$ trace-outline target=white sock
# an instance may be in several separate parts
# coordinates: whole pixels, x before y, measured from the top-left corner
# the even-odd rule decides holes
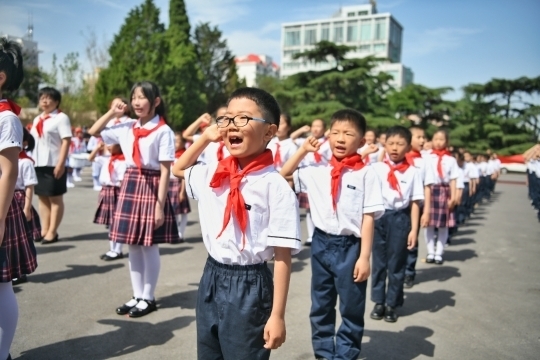
[[[138,301],[136,299],[132,299],[126,303],[124,304],[130,307],[133,307],[138,304]]]
[[[118,254],[122,254],[123,244],[118,242],[114,242],[113,247],[111,250]]]
[[[307,211],[306,214],[306,221],[308,237],[307,242],[311,242],[312,240],[313,235],[315,227],[312,220],[310,211]]]
[[[115,242],[111,241],[109,241],[110,247],[110,251],[114,251],[114,248]]]
[[[136,306],[139,309],[143,310],[147,308],[148,306],[148,304],[144,301],[139,301]]]
[[[80,178],[81,169],[77,168],[75,168],[74,167],[73,172],[74,177],[79,178]]]
[[[179,235],[182,239],[184,236],[184,235],[188,220],[188,214],[179,214],[181,215],[177,215],[176,218],[178,229]]]
[[[447,227],[438,228],[437,246],[436,247],[435,255],[438,256],[442,257],[442,256],[444,252],[444,248],[447,242],[449,229],[448,227]]]
[[[433,227],[428,227],[426,228],[425,229],[425,240],[426,242],[428,255],[434,255],[435,253],[435,228]]]
[[[133,291],[133,296],[139,299],[143,297],[144,283],[144,260],[142,250],[141,251],[142,246],[136,245],[129,245],[129,260],[130,274]]]
[[[11,282],[4,282],[0,284],[0,359],[7,359],[17,326],[18,318],[18,306]]]
[[[154,300],[154,295],[159,275],[160,269],[160,262],[159,249],[158,245],[148,246],[141,246],[144,259],[144,287],[143,294],[142,298],[146,300]]]

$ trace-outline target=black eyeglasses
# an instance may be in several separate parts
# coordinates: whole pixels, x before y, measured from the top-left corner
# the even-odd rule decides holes
[[[216,119],[216,123],[219,128],[224,128],[228,126],[231,122],[237,127],[243,127],[247,125],[250,120],[253,120],[266,123],[271,123],[261,118],[251,117],[244,115],[237,115],[233,117],[221,116],[217,118]]]

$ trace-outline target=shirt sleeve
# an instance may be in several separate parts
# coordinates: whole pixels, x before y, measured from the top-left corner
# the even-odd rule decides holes
[[[294,192],[298,194],[301,193],[305,193],[308,191],[306,181],[305,182],[306,179],[309,175],[309,167],[300,167],[293,173],[294,191]]]
[[[456,180],[456,189],[464,189],[464,175],[463,171],[459,171],[458,169],[458,176]]]
[[[120,144],[120,138],[122,134],[126,133],[126,131],[130,131],[131,128],[133,128],[133,124],[137,120],[128,120],[128,121],[102,129],[100,133],[103,141],[107,145]]]
[[[10,113],[10,114],[2,116],[0,119],[0,152],[8,148],[14,147],[22,149],[22,145],[23,133],[22,125],[19,119],[16,115]]]
[[[24,187],[30,186],[38,185],[38,181],[36,173],[32,162],[28,160],[26,161],[22,161],[21,166],[21,174],[18,176],[22,176],[23,182]]]
[[[169,127],[168,131],[165,131],[160,134],[159,153],[159,161],[174,161],[175,157],[175,144],[174,135],[173,131]]]
[[[453,180],[458,178],[459,176],[459,171],[458,167],[457,162],[454,158],[451,157],[450,168],[449,176],[450,180]]]
[[[270,194],[269,199],[270,204],[269,209],[270,214],[269,219],[267,243],[268,246],[291,248],[293,255],[299,252],[301,247],[300,233],[299,210],[297,198],[284,179],[280,177],[272,187],[275,191]]]
[[[418,171],[418,169],[414,169],[416,170],[414,175],[413,182],[413,186],[411,194],[411,199],[414,201],[420,200],[424,200],[424,190],[423,183],[421,178],[420,171]]]
[[[435,170],[433,164],[433,162],[428,160],[429,159],[424,159],[424,178],[423,180],[424,186],[428,186],[436,183]]]
[[[203,186],[210,186],[207,182],[208,165],[199,163],[185,170],[184,174],[184,178],[186,182],[186,190],[188,197],[199,201],[201,192]]]
[[[364,181],[364,192],[363,213],[373,213],[376,220],[383,216],[384,212],[384,206],[382,194],[382,185],[375,171],[372,167],[367,167],[365,176]]]
[[[57,115],[59,117],[58,126],[58,132],[61,139],[70,138],[72,137],[71,125],[69,117],[65,114],[61,113]]]

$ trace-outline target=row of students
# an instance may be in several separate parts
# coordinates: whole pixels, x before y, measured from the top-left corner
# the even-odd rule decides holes
[[[539,144],[526,151],[523,155],[527,165],[527,173],[528,195],[529,198],[533,207],[537,212],[537,217],[540,222],[540,144]]]

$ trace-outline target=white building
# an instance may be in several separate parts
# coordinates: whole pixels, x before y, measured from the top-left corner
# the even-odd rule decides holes
[[[39,67],[38,57],[39,51],[37,42],[33,41],[33,24],[29,23],[26,35],[22,37],[10,35],[3,33],[0,28],[0,37],[2,37],[15,41],[21,45],[23,51],[24,57],[24,66],[29,67]]]
[[[370,4],[350,6],[344,6],[335,14],[331,18],[282,24],[282,63],[281,76],[286,77],[300,72],[311,71],[319,71],[332,68],[336,64],[328,63],[313,63],[300,60],[293,60],[292,55],[312,48],[315,43],[325,40],[356,47],[356,50],[349,53],[347,58],[357,58],[369,56],[374,56],[388,59],[388,63],[382,63],[377,67],[376,71],[384,71],[394,76],[394,86],[400,88],[413,81],[413,74],[411,70],[401,64],[402,41],[403,27],[390,13],[377,13],[374,1]]]
[[[264,55],[249,54],[245,56],[240,56],[235,58],[238,77],[245,80],[248,87],[253,87],[257,85],[257,76],[266,76],[279,77],[279,66],[274,62],[273,62],[271,57]]]

